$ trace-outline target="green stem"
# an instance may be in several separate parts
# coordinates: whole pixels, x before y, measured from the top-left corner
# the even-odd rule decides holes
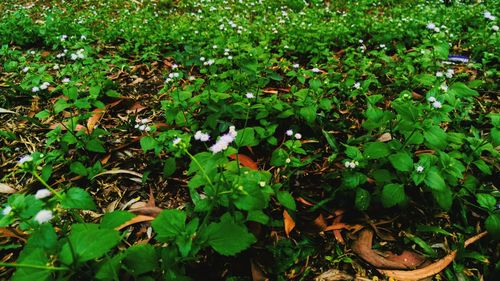
[[[186,149],[184,149],[184,151],[191,159],[199,168],[201,172],[202,172],[205,178],[211,187],[215,189],[215,187],[206,173],[204,169],[196,158]]]
[[[63,198],[61,194],[54,189],[49,185],[48,185],[46,181],[41,178],[36,171],[32,171],[31,173],[41,182],[43,186],[44,186],[56,196],[57,198],[62,200]]]
[[[43,269],[57,271],[66,271],[70,269],[66,267],[58,267],[39,265],[28,264],[24,264],[8,263],[0,262],[0,266],[10,267],[23,268]]]

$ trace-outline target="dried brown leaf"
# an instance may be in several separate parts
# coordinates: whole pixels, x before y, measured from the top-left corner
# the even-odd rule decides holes
[[[289,233],[295,228],[295,222],[291,216],[290,216],[286,210],[284,210],[283,213],[284,223],[285,233],[287,237],[289,237]]]

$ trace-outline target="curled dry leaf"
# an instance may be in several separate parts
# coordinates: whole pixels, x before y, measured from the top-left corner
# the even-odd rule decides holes
[[[155,219],[155,217],[148,216],[144,215],[139,215],[135,217],[126,222],[119,226],[114,229],[119,230],[120,230],[134,224],[143,222],[147,222],[151,221]]]
[[[12,194],[17,192],[17,190],[5,184],[1,183],[0,184],[0,193],[8,194]]]
[[[16,238],[25,242],[28,236],[28,234],[19,230],[13,228],[7,227],[3,227],[1,228],[0,229],[0,237],[9,237]]]
[[[363,229],[359,234],[357,238],[351,247],[354,253],[355,253],[364,260],[374,266],[374,267],[388,269],[409,269],[416,268],[425,262],[426,260],[423,256],[411,251],[405,251],[400,255],[396,255],[390,252],[383,252],[372,249],[373,233],[372,229]]]
[[[137,172],[126,170],[121,169],[117,169],[115,170],[111,170],[100,173],[96,175],[91,179],[93,179],[99,176],[109,174],[128,174],[133,175],[137,177],[142,178],[143,176],[142,174]]]
[[[387,142],[391,140],[392,140],[392,135],[389,133],[383,133],[385,134],[380,135],[378,139],[377,140],[377,141],[382,142]]]
[[[287,237],[289,237],[289,233],[295,228],[295,222],[291,216],[290,216],[286,210],[283,211],[284,223],[285,233]]]
[[[414,270],[386,270],[378,269],[379,272],[389,277],[391,277],[401,281],[415,281],[434,276],[443,270],[453,261],[457,254],[456,250],[446,256],[435,262],[422,268]],[[464,246],[465,247],[477,241],[488,234],[484,231],[470,238],[465,241]]]
[[[93,110],[91,117],[87,120],[87,125],[88,133],[91,133],[93,130],[95,126],[103,116],[105,111],[106,110],[102,109],[96,108],[98,109]]]
[[[133,208],[129,209],[132,213],[140,215],[145,215],[155,217],[162,211],[164,210],[158,207],[141,207],[139,208]]]
[[[0,113],[5,113],[14,114],[18,114],[16,112],[12,111],[2,108],[0,108]]]
[[[243,154],[239,153],[237,157],[236,154],[229,155],[229,158],[234,160],[238,159],[238,160],[240,164],[253,170],[258,170],[258,168],[257,163],[250,158],[250,157]]]

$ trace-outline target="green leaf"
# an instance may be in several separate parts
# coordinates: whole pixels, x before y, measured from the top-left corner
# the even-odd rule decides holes
[[[117,254],[103,263],[102,264],[96,274],[95,277],[100,280],[119,280],[119,276],[120,269],[122,265],[122,261],[125,257],[125,254],[126,253],[122,252]]]
[[[430,148],[437,149],[444,149],[448,145],[446,132],[438,126],[434,126],[424,132],[424,138],[427,142],[427,144]]]
[[[417,108],[413,105],[409,103],[394,102],[390,104],[402,118],[403,119],[410,122],[414,123],[418,120],[419,112]]]
[[[475,90],[471,89],[463,83],[459,82],[455,82],[457,83],[453,83],[449,88],[449,93],[453,93],[458,97],[470,97],[479,96],[479,93]]]
[[[472,163],[483,173],[487,175],[492,175],[492,170],[484,160],[480,159]]]
[[[303,107],[299,110],[299,112],[300,116],[308,123],[312,123],[315,121],[317,113],[317,106],[315,105],[309,105],[311,106]]]
[[[94,98],[97,98],[98,97],[101,90],[101,87],[99,86],[92,86],[91,88],[90,86],[89,92],[90,96]]]
[[[252,244],[256,242],[256,238],[250,233],[249,233],[244,225],[237,224],[225,216],[224,216],[220,223],[212,223],[208,226],[206,235],[208,236],[207,242],[214,250],[223,255],[228,256],[232,256],[248,248]]]
[[[69,265],[73,263],[73,254],[75,255],[78,262],[83,262],[101,257],[119,243],[121,239],[118,231],[110,229],[99,229],[97,224],[73,224],[72,229],[68,238],[71,247],[67,242],[63,246],[60,255],[60,259],[62,263]]]
[[[500,240],[500,213],[495,213],[489,215],[485,222],[485,226],[491,237],[496,240]]]
[[[248,127],[238,131],[237,134],[235,141],[236,145],[240,147],[245,146],[254,146],[258,144],[259,142],[255,136],[255,132],[254,128]]]
[[[448,59],[449,51],[449,46],[447,42],[441,42],[443,43],[436,44],[434,47],[434,52],[435,56],[439,59],[444,60]]]
[[[416,230],[416,231],[421,232],[429,232],[437,234],[442,234],[448,236],[452,236],[453,234],[445,230],[438,226],[421,225],[417,225]]]
[[[163,176],[165,177],[169,177],[175,172],[176,168],[176,161],[174,157],[171,157],[166,160],[165,159],[163,170]]]
[[[268,223],[270,219],[263,211],[259,210],[250,210],[248,213],[247,217],[247,221],[252,221],[260,223],[265,225],[266,224]]]
[[[72,162],[70,165],[70,171],[78,175],[83,176],[87,176],[88,173],[86,168],[81,162],[75,161],[77,162]]]
[[[446,189],[446,184],[437,167],[433,166],[429,170],[424,180],[424,182],[431,190],[442,191]]]
[[[443,190],[432,190],[432,195],[433,193],[434,198],[440,207],[446,211],[450,211],[453,201],[453,194],[449,187],[445,187],[445,189]]]
[[[359,188],[356,190],[355,205],[358,210],[364,211],[367,210],[370,204],[371,198],[371,197],[370,193],[366,190],[362,188]]]
[[[358,172],[351,173],[353,172],[349,172],[344,175],[342,179],[342,183],[345,187],[350,188],[354,188],[366,182],[367,181],[367,177],[363,174]]]
[[[282,166],[286,165],[286,159],[288,159],[288,153],[284,150],[280,148],[279,148],[274,151],[273,152],[271,156],[270,165],[275,166]]]
[[[57,114],[69,107],[71,106],[67,103],[67,101],[61,98],[62,99],[58,99],[54,105],[54,112]]]
[[[130,212],[126,211],[114,211],[110,213],[106,213],[103,217],[100,224],[100,228],[113,229],[132,219],[132,218],[136,216],[136,215]]]
[[[397,170],[405,172],[411,171],[413,168],[413,160],[411,156],[408,152],[400,152],[389,156],[389,160],[394,168]]]
[[[162,242],[167,242],[171,240],[184,231],[186,219],[186,215],[183,211],[174,209],[175,210],[164,210],[152,221],[152,225],[153,229],[157,232],[157,239]]]
[[[404,186],[400,184],[388,184],[383,187],[383,188],[381,196],[381,200],[384,207],[388,208],[396,205],[405,201],[406,199],[406,195],[404,190]]]
[[[158,260],[156,254],[155,248],[149,244],[143,244],[141,245],[134,245],[126,250],[126,256],[123,262],[127,269],[127,271],[136,276],[140,275],[144,273],[152,271],[156,269],[158,265]]]
[[[141,148],[142,148],[144,152],[155,149],[157,146],[158,145],[156,140],[151,136],[145,136],[141,138],[140,142]]]
[[[366,158],[373,159],[377,159],[385,157],[389,155],[390,154],[390,150],[389,146],[385,143],[379,142],[369,142],[371,143],[366,143],[365,148],[364,155]]]
[[[50,275],[51,271],[47,269],[43,269],[26,267],[18,267],[14,273],[11,280],[14,281],[31,281],[35,280],[40,281],[48,280]],[[42,248],[35,248],[26,253],[23,251],[20,256],[17,260],[16,264],[22,265],[24,264],[29,265],[42,266],[46,266],[48,262],[48,259]]]
[[[85,146],[86,149],[92,152],[103,153],[107,152],[106,151],[104,147],[102,142],[97,139],[92,139],[86,143]]]
[[[57,249],[58,245],[58,238],[53,226],[47,223],[41,225],[32,233],[25,246],[25,250],[33,249],[38,248],[42,249],[49,253],[53,253]]]
[[[497,200],[492,195],[483,193],[478,193],[480,194],[476,194],[477,201],[480,206],[487,209],[488,210],[493,212],[496,207],[496,202]]]
[[[80,188],[73,187],[68,190],[64,195],[63,193],[63,199],[61,200],[61,204],[63,208],[71,209],[70,208],[86,210],[95,210],[96,206],[91,196],[84,190]]]
[[[354,160],[362,160],[363,156],[359,149],[356,147],[347,145],[343,145],[346,147],[345,154],[350,158]]]
[[[287,191],[278,191],[276,194],[278,201],[287,209],[295,211],[296,209],[296,204],[294,199],[292,195]]]

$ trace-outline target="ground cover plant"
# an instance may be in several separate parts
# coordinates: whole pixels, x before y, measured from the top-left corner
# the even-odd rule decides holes
[[[500,222],[497,161],[500,142],[500,115],[498,111],[498,5],[493,1],[352,1],[252,0],[50,1],[4,0],[0,5],[0,280],[369,280],[493,280],[500,272]]]

